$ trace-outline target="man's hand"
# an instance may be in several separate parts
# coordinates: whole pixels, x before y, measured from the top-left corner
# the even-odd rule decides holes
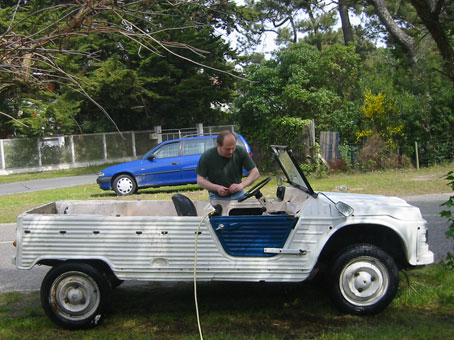
[[[229,195],[230,190],[229,189],[229,188],[222,186],[218,186],[217,191],[218,195],[223,197]]]
[[[243,183],[236,184],[238,183],[233,183],[228,189],[228,191],[232,194],[233,194],[240,191],[244,189],[244,187]]]

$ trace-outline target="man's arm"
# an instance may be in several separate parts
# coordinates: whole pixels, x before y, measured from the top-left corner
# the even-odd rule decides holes
[[[251,170],[250,170],[248,175],[245,180],[240,183],[236,184],[237,183],[232,184],[229,188],[230,193],[235,193],[242,190],[255,182],[260,176],[260,174],[257,168],[258,167],[256,167]]]
[[[199,175],[197,175],[197,184],[201,187],[209,191],[216,192],[221,196],[227,196],[229,193],[229,188],[219,185],[213,183],[208,180],[204,177]]]

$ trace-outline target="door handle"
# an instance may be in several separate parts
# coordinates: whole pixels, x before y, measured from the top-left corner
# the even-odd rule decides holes
[[[178,162],[172,162],[172,165],[178,165]]]

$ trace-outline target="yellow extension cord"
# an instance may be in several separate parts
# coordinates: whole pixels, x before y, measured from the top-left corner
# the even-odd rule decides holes
[[[202,331],[200,320],[198,305],[197,292],[197,274],[196,276],[197,268],[197,252],[198,238],[200,231],[201,226],[205,219],[213,212],[209,212],[204,216],[199,224],[196,232],[195,243],[194,250],[195,248],[194,261],[194,295],[196,312],[198,328],[200,337],[200,340],[203,340],[203,336]]]

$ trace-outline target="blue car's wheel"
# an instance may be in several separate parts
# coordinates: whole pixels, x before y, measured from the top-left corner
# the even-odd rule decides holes
[[[113,183],[113,189],[116,193],[116,194],[120,196],[129,195],[135,193],[137,189],[137,186],[135,180],[131,176],[123,174],[115,178],[114,182]]]

